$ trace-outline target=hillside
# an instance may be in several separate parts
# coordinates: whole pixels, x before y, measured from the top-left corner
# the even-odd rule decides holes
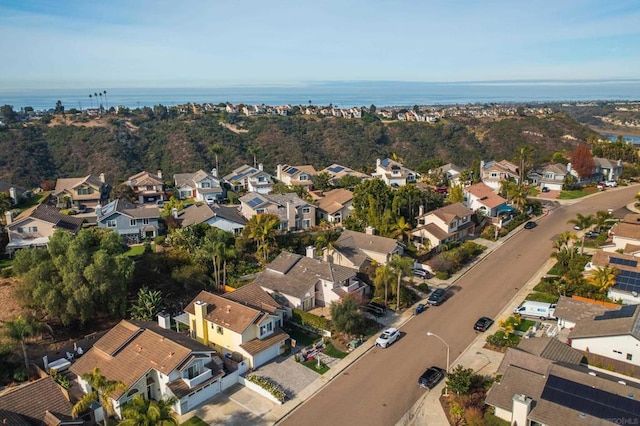
[[[162,169],[164,176],[169,177],[176,173],[215,167],[215,156],[210,149],[215,143],[224,147],[218,157],[222,175],[245,163],[252,163],[255,148],[258,162],[264,163],[265,170],[273,172],[277,163],[312,164],[319,169],[337,161],[359,170],[371,170],[377,158],[395,154],[404,159],[407,166],[417,168],[423,161],[434,157],[468,167],[474,159],[514,159],[521,145],[533,146],[532,160],[537,162],[548,160],[555,151],[567,151],[594,132],[563,113],[542,116],[508,117],[497,119],[455,118],[433,124],[412,122],[384,122],[368,120],[298,116],[283,117],[277,116],[242,117],[223,114],[186,115],[158,118],[151,113],[135,112],[128,117],[85,118],[74,123],[70,120],[55,119],[48,124],[37,122],[0,130],[0,179],[25,186],[35,186],[46,180],[61,177],[105,173],[109,182],[116,183],[143,169],[151,171]]]

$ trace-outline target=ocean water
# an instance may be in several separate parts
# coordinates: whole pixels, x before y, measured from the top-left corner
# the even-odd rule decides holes
[[[635,145],[640,145],[640,136],[628,135],[623,135],[623,136],[626,141]],[[612,141],[616,141],[618,136],[618,134],[612,133],[605,133],[601,132],[600,134],[605,137]]]
[[[87,108],[101,103],[105,106],[123,105],[132,108],[157,105],[172,106],[187,103],[212,103],[229,102],[234,104],[303,105],[311,103],[315,105],[333,105],[338,107],[373,106],[447,105],[481,103],[533,103],[604,100],[611,101],[631,101],[640,100],[640,80],[619,81],[539,81],[440,83],[400,82],[321,82],[275,86],[233,86],[198,88],[113,88],[107,87],[63,89],[18,89],[6,88],[0,89],[0,105],[11,104],[16,110],[28,106],[40,111],[53,108],[59,99],[66,108]],[[104,90],[108,93],[97,99],[89,98],[89,94]]]

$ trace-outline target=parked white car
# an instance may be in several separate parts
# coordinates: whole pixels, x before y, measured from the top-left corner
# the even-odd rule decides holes
[[[616,181],[606,181],[605,184],[607,187],[617,187],[617,185],[618,185]]]
[[[400,333],[398,329],[394,328],[389,328],[384,330],[382,334],[376,339],[376,345],[383,348],[387,347],[396,341],[400,337]]]

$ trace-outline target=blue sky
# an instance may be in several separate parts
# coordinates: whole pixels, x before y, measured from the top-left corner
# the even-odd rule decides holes
[[[607,0],[499,1],[307,0],[182,1],[144,0],[75,1],[1,0],[0,5],[0,39],[3,47],[0,56],[0,87],[49,88],[76,87],[198,87],[228,85],[294,84],[311,81],[370,80],[438,82],[508,80],[640,79],[640,3],[636,0]]]

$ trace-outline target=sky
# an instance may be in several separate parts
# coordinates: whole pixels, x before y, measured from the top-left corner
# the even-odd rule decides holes
[[[438,82],[528,80],[640,79],[640,2],[636,0],[533,0],[529,1],[427,0],[245,0],[241,1],[143,0],[76,1],[72,0],[0,0],[0,88],[128,87],[211,87],[231,85],[285,85],[319,81],[407,81]]]

